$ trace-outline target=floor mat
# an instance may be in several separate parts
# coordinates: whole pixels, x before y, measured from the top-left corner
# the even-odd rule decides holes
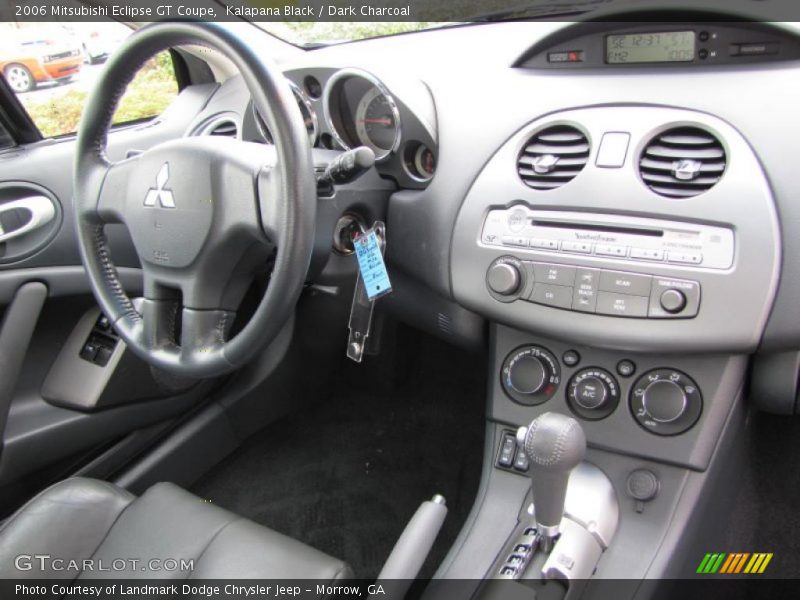
[[[399,327],[390,348],[360,366],[345,360],[330,395],[309,409],[263,429],[194,486],[195,494],[350,563],[359,578],[375,578],[405,525],[421,502],[438,493],[445,496],[450,513],[420,576],[430,577],[449,549],[466,518],[476,494],[480,475],[483,449],[486,358],[459,350],[409,328]]]

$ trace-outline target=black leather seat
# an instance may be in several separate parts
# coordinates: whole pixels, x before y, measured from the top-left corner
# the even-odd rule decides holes
[[[128,578],[199,579],[218,578],[294,578],[332,580],[352,578],[352,572],[347,564],[294,540],[204,501],[169,483],[156,484],[139,498],[109,483],[85,478],[71,478],[55,484],[35,497],[4,523],[0,530],[0,578],[31,579],[54,578],[62,579],[119,577]],[[43,560],[36,556],[50,556]]]

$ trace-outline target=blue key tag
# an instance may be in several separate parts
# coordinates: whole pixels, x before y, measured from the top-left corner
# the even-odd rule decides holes
[[[392,288],[383,257],[380,241],[374,227],[359,235],[354,241],[354,245],[361,275],[368,299],[371,301],[391,292]]]

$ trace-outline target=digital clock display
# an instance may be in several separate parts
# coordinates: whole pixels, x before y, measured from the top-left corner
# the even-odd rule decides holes
[[[695,56],[696,37],[693,31],[663,32],[608,35],[606,39],[606,63],[611,64],[689,62],[693,61]]]

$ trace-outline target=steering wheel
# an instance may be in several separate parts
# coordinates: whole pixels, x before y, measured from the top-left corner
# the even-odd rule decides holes
[[[310,146],[302,117],[283,74],[230,29],[213,23],[173,22],[152,24],[133,34],[112,57],[90,95],[79,126],[74,174],[76,229],[82,260],[97,302],[131,350],[148,363],[174,375],[195,378],[217,376],[240,368],[275,338],[293,310],[303,287],[312,254],[316,214],[316,188]],[[190,137],[160,144],[139,155],[112,164],[106,156],[107,135],[118,101],[143,63],[163,50],[187,44],[212,47],[231,60],[242,75],[257,108],[274,134],[274,148],[220,137]],[[112,222],[126,225],[142,265],[144,298],[136,307],[121,286],[103,228]],[[227,339],[236,310],[258,267],[262,268],[274,251],[274,265],[267,289],[249,321],[232,339]]]

